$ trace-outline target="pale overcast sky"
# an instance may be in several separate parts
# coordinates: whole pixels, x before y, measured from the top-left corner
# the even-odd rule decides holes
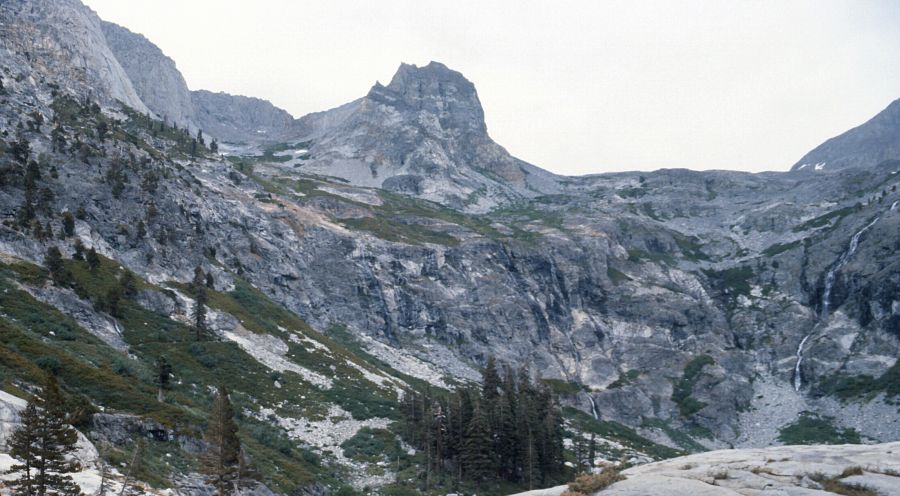
[[[103,18],[145,35],[176,61],[191,89],[206,89],[266,98],[297,116],[337,106],[364,95],[376,80],[387,83],[401,61],[422,66],[435,59],[463,73],[477,87],[491,136],[518,157],[558,173],[572,174],[670,167],[700,169],[785,170],[818,143],[867,120],[900,96],[900,1],[835,0],[673,1],[397,0],[361,1],[229,0],[83,0]]]

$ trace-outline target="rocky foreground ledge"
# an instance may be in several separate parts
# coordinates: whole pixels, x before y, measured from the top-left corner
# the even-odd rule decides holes
[[[644,496],[648,495],[687,496],[715,496],[760,495],[807,496],[839,494],[866,496],[882,495],[887,496],[900,495],[900,442],[872,445],[844,445],[786,446],[756,449],[723,450],[701,453],[634,467],[622,472],[628,479],[615,483],[597,494],[604,496]],[[522,493],[516,496],[557,496],[568,490],[566,485]]]

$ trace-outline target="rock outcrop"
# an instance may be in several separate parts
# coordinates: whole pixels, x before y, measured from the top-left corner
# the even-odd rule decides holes
[[[50,77],[53,84],[109,104],[119,101],[141,112],[149,111],[136,91],[131,80],[108,46],[102,28],[102,22],[94,12],[77,0],[9,0],[0,4],[0,24],[2,28],[0,39],[0,63],[9,66],[21,66],[13,57],[17,54],[26,57],[34,70],[30,77]]]
[[[482,212],[508,201],[560,191],[559,178],[548,172],[514,158],[488,136],[482,108],[473,84],[458,73],[437,62],[432,62],[424,67],[402,64],[387,87],[377,82],[364,98],[330,111],[298,119],[299,139],[312,142],[311,159],[300,163],[301,170],[345,179],[354,185],[374,187],[431,200],[462,210]]]
[[[224,141],[235,143],[277,142],[290,139],[294,119],[288,112],[275,106],[268,101],[257,98],[233,95],[221,92],[217,93],[201,90],[191,92],[191,102],[195,114],[194,123],[207,134]]]
[[[874,445],[797,446],[788,446],[760,449],[724,450],[702,453],[629,468],[621,473],[627,478],[595,494],[602,496],[640,496],[662,494],[669,496],[727,496],[769,494],[821,495],[832,494],[872,494],[886,496],[900,495],[900,442]],[[560,496],[569,486],[558,487],[521,493],[513,496]],[[860,492],[846,492],[855,489]]]
[[[197,130],[197,121],[190,92],[182,75],[178,70],[174,61],[163,53],[158,47],[143,36],[132,32],[125,28],[109,22],[103,21],[102,25],[103,31],[110,49],[130,79],[139,97],[148,108],[161,119],[182,126],[190,126],[193,130]]]

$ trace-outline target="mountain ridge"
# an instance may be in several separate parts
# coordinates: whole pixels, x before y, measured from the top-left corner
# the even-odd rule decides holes
[[[59,365],[61,385],[76,398],[111,415],[83,425],[101,439],[153,438],[151,456],[169,484],[203,488],[189,463],[214,381],[228,380],[240,405],[242,431],[273,492],[328,491],[310,482],[319,476],[336,492],[339,474],[350,474],[362,485],[418,475],[391,469],[394,459],[347,460],[340,445],[348,435],[402,441],[403,432],[378,430],[398,418],[396,380],[419,392],[471,382],[490,356],[510,365],[528,364],[561,398],[572,443],[597,435],[605,457],[643,462],[674,452],[806,442],[895,441],[900,425],[896,409],[900,346],[900,265],[896,252],[900,227],[900,160],[835,169],[826,174],[668,170],[562,177],[529,168],[492,141],[477,117],[481,111],[472,82],[442,66],[400,66],[396,85],[374,85],[369,97],[295,121],[284,142],[229,145],[225,156],[193,142],[193,134],[115,101],[113,87],[126,88],[121,71],[92,68],[84,73],[110,79],[95,83],[73,80],[65,58],[74,49],[105,51],[50,26],[52,52],[32,57],[20,42],[37,22],[57,23],[58,15],[15,24],[22,31],[2,40],[0,138],[0,333],[16,346],[0,346],[0,376],[7,392],[30,390],[42,366]],[[210,276],[209,341],[193,342],[191,282],[197,267]],[[177,369],[170,401],[158,403],[151,370],[159,353],[171,353]],[[71,287],[55,283],[46,254],[58,247],[74,281]],[[131,273],[137,290],[116,309],[106,293]],[[77,241],[101,254],[96,272],[72,257]],[[41,2],[42,8],[69,8],[76,4]],[[248,109],[221,112],[240,120]],[[100,24],[87,23],[94,41]]]
[[[864,123],[826,141],[809,152],[791,167],[791,171],[832,169],[850,167],[868,167],[884,161],[900,157],[900,98],[890,103],[886,108]]]

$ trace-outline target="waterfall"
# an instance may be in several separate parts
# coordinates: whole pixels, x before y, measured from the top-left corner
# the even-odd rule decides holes
[[[591,406],[592,414],[595,420],[599,420],[599,415],[597,407],[595,401],[592,396],[588,393],[587,394],[588,398],[591,404]]]
[[[879,215],[865,226],[854,234],[851,239],[847,250],[842,253],[838,260],[829,270],[826,274],[824,288],[821,300],[820,320],[825,320],[828,316],[830,305],[830,300],[833,287],[837,274],[849,261],[859,246],[859,241],[862,235],[874,225],[880,219]],[[793,383],[795,391],[799,391],[802,385],[801,370],[801,366],[803,359],[803,351],[805,343],[812,334],[808,334],[801,340],[796,353],[797,358],[794,369],[794,379]],[[893,210],[896,206],[898,202],[894,202],[890,209]]]
[[[801,370],[801,365],[803,357],[803,349],[806,342],[811,335],[812,334],[806,334],[801,341],[798,347],[796,354],[797,359],[794,370],[794,387],[795,391],[799,391],[802,385]]]
[[[859,244],[859,238],[881,218],[878,216],[868,224],[852,236],[848,249],[844,252],[835,264],[828,272],[825,279],[825,285],[821,302],[821,311],[820,315],[823,319],[827,317],[829,309],[831,292],[834,284],[837,272],[841,270],[848,262],[857,249]]]
[[[894,211],[900,203],[900,200],[897,200],[893,202],[890,208],[890,211]]]

